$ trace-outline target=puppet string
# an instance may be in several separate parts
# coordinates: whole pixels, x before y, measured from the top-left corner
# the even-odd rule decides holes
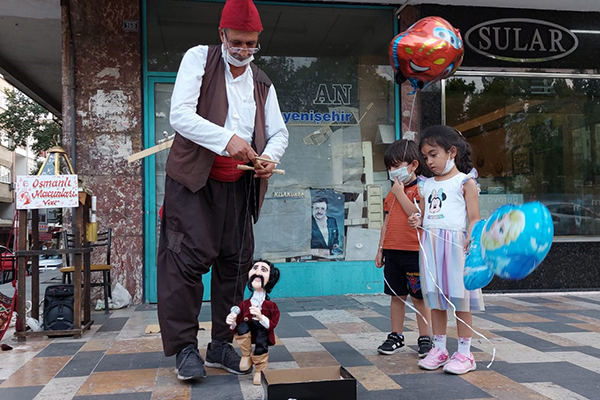
[[[456,307],[444,293],[442,289],[438,284],[429,267],[425,250],[424,246],[422,244],[420,236],[418,229],[422,229],[430,234],[439,238],[456,246],[463,248],[463,246],[446,239],[436,234],[430,230],[421,227],[417,227],[417,233],[419,241],[419,244],[423,254],[425,267],[435,286],[446,301],[452,308],[453,314],[457,321],[461,322],[466,326],[474,333],[489,343],[492,347],[492,358],[490,362],[487,366],[487,368],[490,368],[494,361],[496,353],[496,349],[491,341],[485,336],[477,331],[463,320],[456,315]]]
[[[246,230],[249,211],[249,205],[251,194],[253,193],[254,181],[254,177],[252,176],[250,181],[250,185],[244,185],[246,189],[246,200],[244,220],[241,240],[239,241],[238,254],[238,262],[236,278],[236,283],[234,287],[233,305],[237,305],[238,301],[236,299],[238,287],[240,281],[241,275],[241,270],[242,250],[244,245],[244,241],[246,234]],[[233,190],[233,204],[236,205],[234,213],[236,224],[239,218],[237,206],[236,185],[234,183]],[[232,170],[232,174],[236,173],[236,168],[232,164],[231,168]],[[242,299],[243,297],[243,289],[242,290]],[[236,231],[237,233],[237,226]]]

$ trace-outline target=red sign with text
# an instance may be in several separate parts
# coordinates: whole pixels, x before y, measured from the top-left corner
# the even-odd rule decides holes
[[[17,176],[16,187],[16,208],[20,210],[29,209],[76,207],[79,205],[78,196],[78,182],[77,175],[41,175],[39,176]]]

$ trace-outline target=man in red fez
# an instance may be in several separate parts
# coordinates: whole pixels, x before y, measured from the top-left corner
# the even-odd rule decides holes
[[[201,308],[204,289],[202,278],[212,267],[211,290],[212,332],[206,352],[206,366],[222,368],[234,374],[248,374],[252,368],[240,369],[240,357],[232,347],[233,333],[225,321],[231,307],[241,301],[253,259],[254,248],[252,220],[257,220],[274,164],[255,159],[259,155],[265,159],[280,160],[288,144],[288,133],[280,111],[274,86],[266,75],[251,62],[260,48],[259,35],[263,28],[257,9],[251,0],[227,0],[222,12],[219,30],[221,45],[199,45],[188,50],[181,61],[171,101],[170,122],[176,133],[166,166],[165,192],[158,250],[158,314],[165,356],[176,355],[177,376],[181,381],[206,377],[205,363],[198,350],[198,316]],[[252,164],[256,171],[248,172],[237,169],[239,164]]]

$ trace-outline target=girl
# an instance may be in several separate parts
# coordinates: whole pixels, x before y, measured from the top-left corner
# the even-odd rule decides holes
[[[423,220],[421,238],[420,270],[422,289],[426,303],[431,309],[431,315],[434,346],[425,358],[419,361],[419,367],[428,370],[435,370],[444,365],[444,372],[455,374],[463,374],[476,369],[476,364],[470,350],[471,340],[471,329],[465,324],[472,325],[471,311],[484,310],[481,290],[467,291],[464,286],[463,277],[465,255],[471,228],[480,218],[478,200],[478,189],[475,180],[477,176],[472,164],[470,146],[460,132],[449,126],[432,126],[423,132],[419,145],[420,150],[426,165],[434,176],[421,182],[421,215],[416,214],[409,217],[409,226],[417,228]],[[464,323],[457,320],[458,342],[458,350],[450,358],[446,345],[447,311],[451,306],[448,300],[456,307],[456,314]]]

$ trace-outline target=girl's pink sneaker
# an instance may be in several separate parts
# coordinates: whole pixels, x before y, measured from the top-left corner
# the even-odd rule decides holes
[[[430,370],[435,370],[449,362],[449,355],[447,350],[441,351],[437,347],[433,347],[429,352],[426,357],[418,362],[418,366],[423,369]]]
[[[449,362],[444,366],[443,371],[447,373],[455,374],[460,375],[476,369],[476,365],[472,352],[468,357],[461,353],[455,352],[452,356]]]

